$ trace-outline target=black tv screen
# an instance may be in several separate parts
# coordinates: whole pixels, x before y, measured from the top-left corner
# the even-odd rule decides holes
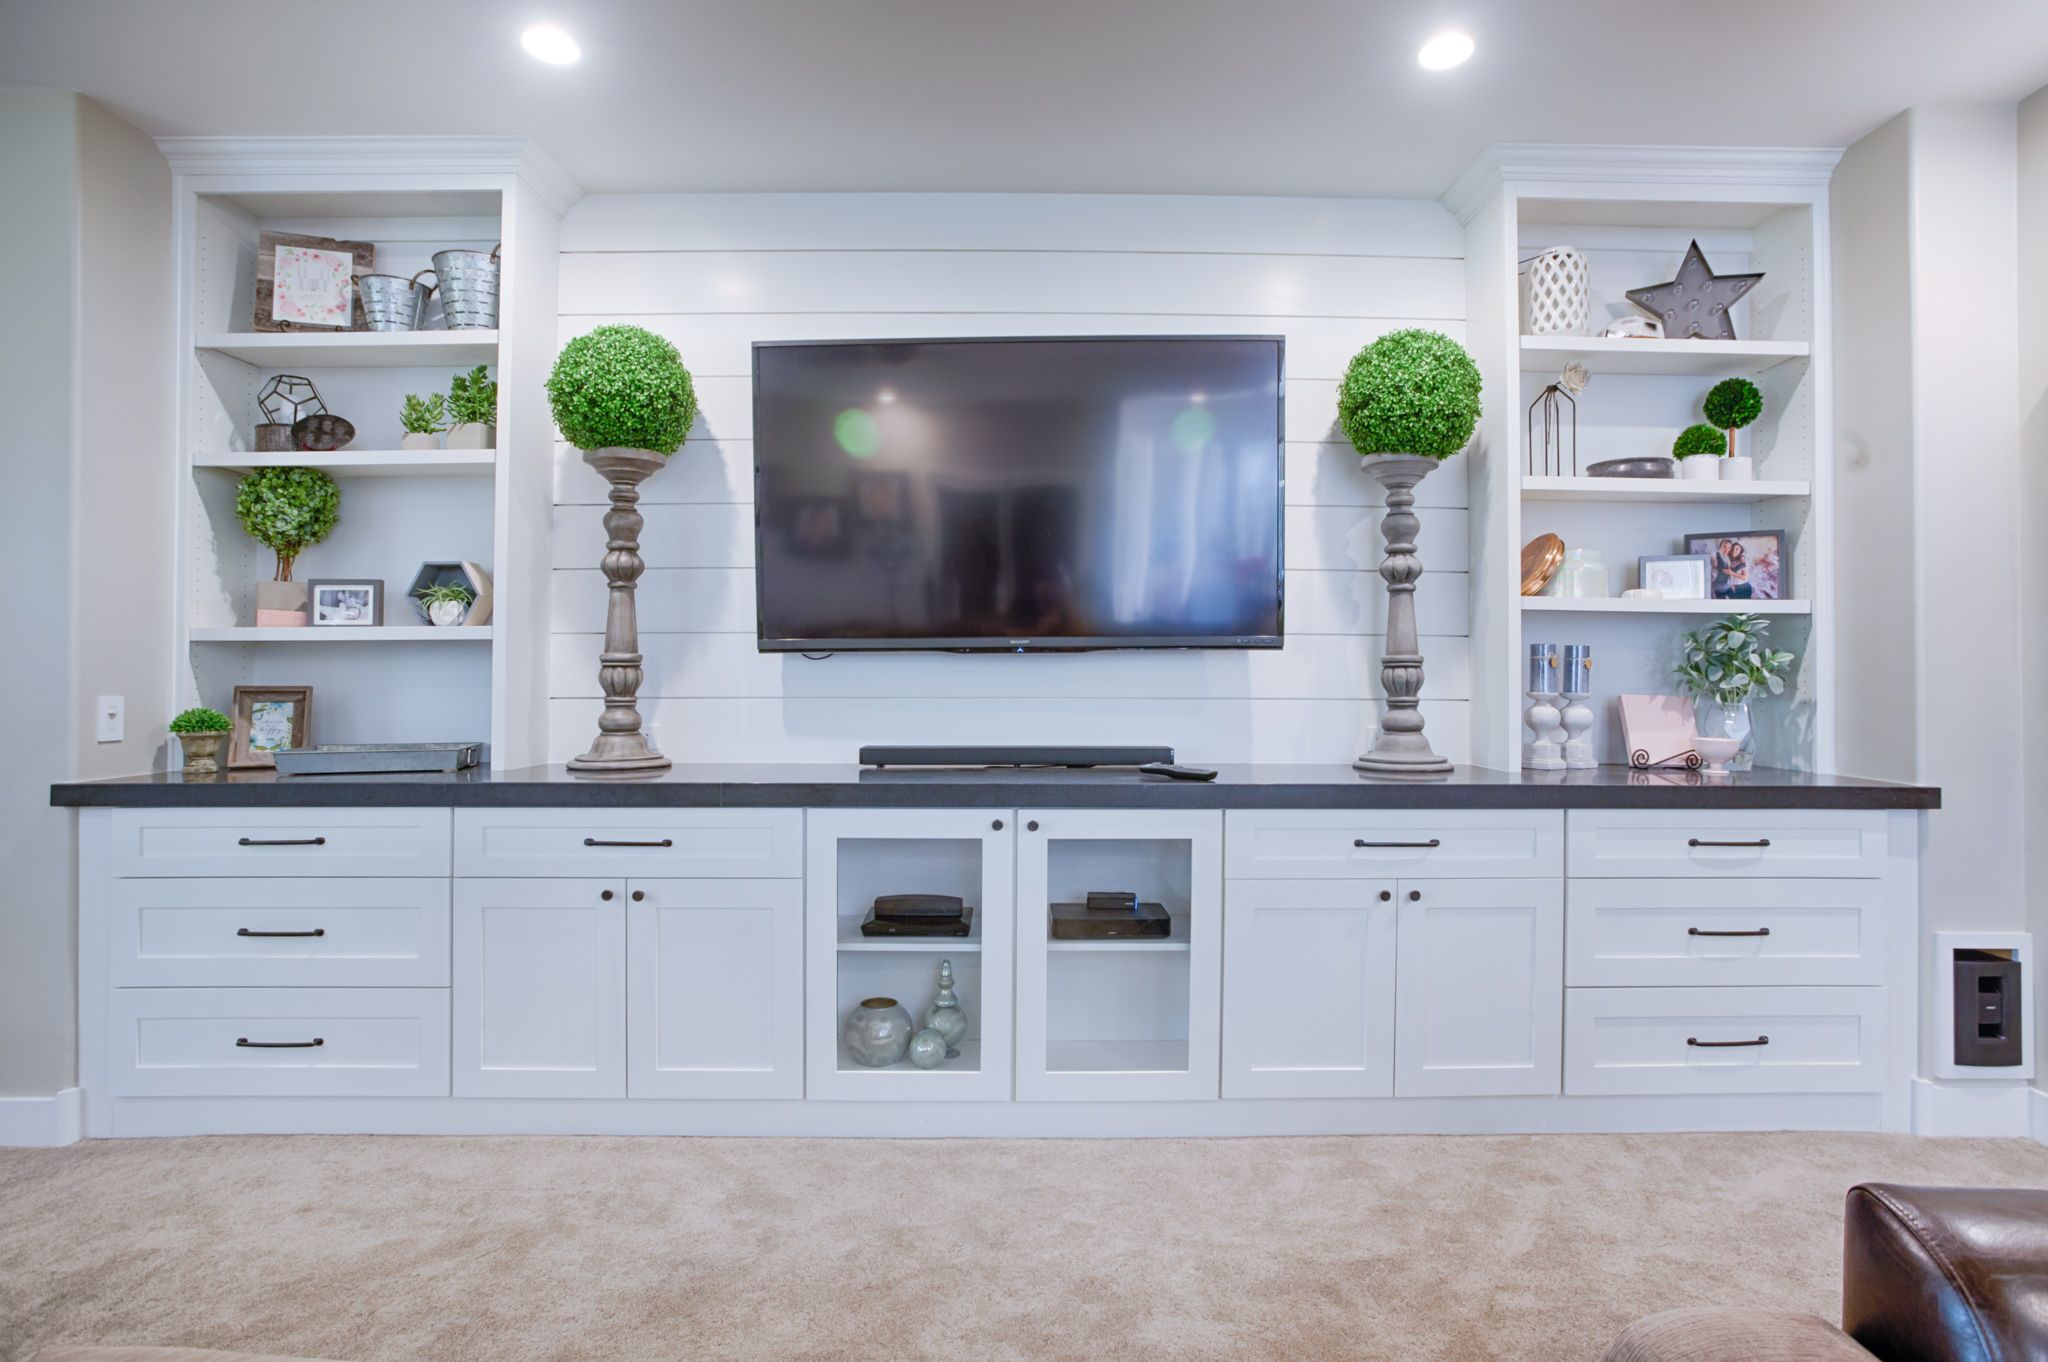
[[[1283,339],[1272,336],[1158,336],[769,343],[754,346],[758,646],[765,651],[892,649],[1023,651],[1139,647],[1273,648],[1282,645]]]

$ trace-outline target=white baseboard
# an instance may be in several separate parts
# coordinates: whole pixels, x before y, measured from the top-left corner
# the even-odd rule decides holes
[[[35,1147],[56,1147],[78,1142],[82,1136],[82,1096],[80,1087],[70,1087],[51,1096],[0,1097],[0,1146]]]
[[[2023,1082],[1987,1082],[1971,1083],[1939,1082],[1917,1078],[1913,1080],[1913,1131],[1920,1135],[1945,1136],[2031,1137],[2048,1141],[2048,1110],[2041,1110],[2043,1095]]]

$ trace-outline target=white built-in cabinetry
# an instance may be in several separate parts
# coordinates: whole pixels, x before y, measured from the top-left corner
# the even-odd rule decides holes
[[[1819,1126],[1902,1129],[1913,1058],[1916,815],[1856,810],[1191,810],[646,808],[121,809],[82,814],[82,1060],[92,1128],[102,1134],[218,1129],[740,1130],[883,1134]],[[948,959],[971,1026],[958,1054],[936,1069],[860,1066],[840,1041],[848,1013],[865,998],[889,997],[921,1016]],[[1095,889],[1130,889],[1170,910],[1166,939],[1074,942],[1050,935],[1049,910]],[[877,894],[956,893],[975,911],[966,938],[865,938],[858,928]]]

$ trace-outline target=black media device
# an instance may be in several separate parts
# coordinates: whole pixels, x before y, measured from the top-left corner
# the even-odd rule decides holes
[[[1128,746],[942,746],[864,745],[859,752],[860,763],[867,766],[986,767],[1060,766],[1065,767],[1132,766],[1174,762],[1174,750],[1170,747]]]
[[[870,650],[1031,652],[1123,648],[1271,649],[1283,646],[1284,342],[1278,335],[1158,335],[755,343],[753,353],[757,646],[763,652],[819,653]]]

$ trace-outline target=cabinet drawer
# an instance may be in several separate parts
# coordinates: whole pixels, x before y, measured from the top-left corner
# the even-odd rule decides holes
[[[1320,811],[1232,811],[1226,814],[1226,876],[1232,879],[1498,877],[1555,876],[1562,872],[1563,815],[1555,811]]]
[[[1564,1091],[1569,1095],[1632,1095],[1875,1092],[1885,1087],[1882,1065],[1884,988],[1693,988],[1567,989]]]
[[[1885,981],[1884,885],[1878,880],[1790,879],[1745,880],[1589,879],[1570,883],[1567,915],[1567,983],[1580,987],[1783,985],[1878,985]]]
[[[118,1096],[444,1096],[449,1094],[449,993],[443,989],[238,989],[118,989],[110,991],[108,1065],[111,1091]]]
[[[795,809],[619,809],[613,810],[463,809],[455,818],[455,873],[462,876],[535,877],[801,878],[803,811]]]
[[[1878,877],[1884,873],[1887,849],[1884,814],[1834,810],[1691,811],[1573,810],[1567,816],[1568,872],[1573,877],[1768,877],[1773,876]]]
[[[338,878],[328,879],[217,878],[116,880],[113,891],[111,981],[117,987],[375,987],[445,987],[449,982],[449,881],[445,879]]]
[[[309,809],[125,809],[113,811],[113,872],[119,877],[257,876],[446,876],[449,871],[450,810],[443,808]]]

